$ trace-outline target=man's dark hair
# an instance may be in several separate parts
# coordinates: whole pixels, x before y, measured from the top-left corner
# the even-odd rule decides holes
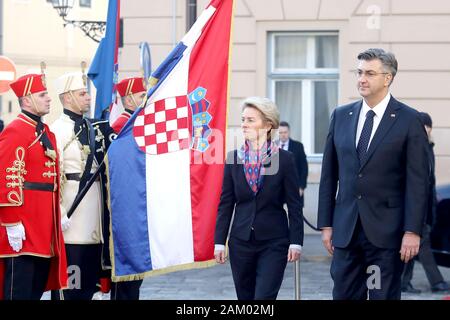
[[[0,132],[3,131],[4,127],[4,123],[0,118]]]
[[[290,129],[290,127],[289,123],[285,121],[281,121],[279,125],[281,128],[281,126],[286,127],[289,129]]]
[[[380,60],[386,72],[391,73],[393,78],[394,78],[397,72],[398,68],[398,63],[396,59],[394,54],[390,52],[387,52],[380,48],[370,48],[358,54],[358,60],[362,60],[369,61],[376,59]]]

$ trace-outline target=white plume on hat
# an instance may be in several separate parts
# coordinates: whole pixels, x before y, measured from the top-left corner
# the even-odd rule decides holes
[[[86,83],[84,79],[84,74],[81,72],[74,72],[70,73],[67,73],[63,75],[55,80],[56,93],[59,95],[67,92],[81,89],[85,89],[87,88]]]

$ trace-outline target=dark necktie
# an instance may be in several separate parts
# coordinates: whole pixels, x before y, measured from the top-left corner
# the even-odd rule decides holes
[[[281,145],[281,149],[285,150],[285,145],[283,142]]]
[[[373,127],[373,117],[375,116],[375,112],[373,110],[369,110],[366,114],[366,119],[364,123],[358,143],[357,147],[357,151],[360,162],[360,164],[362,163],[367,153],[367,151]]]

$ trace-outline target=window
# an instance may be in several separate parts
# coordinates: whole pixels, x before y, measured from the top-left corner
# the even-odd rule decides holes
[[[281,119],[290,123],[292,138],[303,142],[307,155],[318,155],[322,153],[328,129],[331,112],[337,104],[338,100],[339,75],[338,64],[338,37],[336,32],[275,32],[269,34],[269,55],[268,92],[280,109]]]
[[[86,7],[90,8],[91,6],[91,0],[80,0],[79,4],[81,8],[82,7]]]

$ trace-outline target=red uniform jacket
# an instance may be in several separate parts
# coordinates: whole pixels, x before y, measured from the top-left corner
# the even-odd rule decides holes
[[[20,114],[0,135],[0,258],[27,255],[50,258],[51,262],[50,273],[47,283],[46,290],[58,289],[67,287],[67,264],[63,236],[60,221],[59,196],[60,192],[59,163],[55,137],[46,124],[44,129],[54,149],[47,152],[36,135],[36,122],[24,114]],[[23,249],[17,253],[10,247],[7,236],[6,226],[16,224],[20,222],[24,225],[26,238],[23,242]],[[53,185],[53,191],[35,190],[30,189],[28,183],[35,183]],[[0,273],[0,285],[4,277]]]
[[[120,131],[129,119],[130,119],[131,115],[131,114],[126,111],[119,116],[112,126],[114,132],[119,133]]]

